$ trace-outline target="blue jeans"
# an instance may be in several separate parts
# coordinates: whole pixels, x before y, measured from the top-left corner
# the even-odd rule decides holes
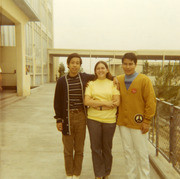
[[[112,147],[112,142],[116,126],[116,123],[102,123],[94,120],[88,119],[87,122],[90,138],[92,154],[92,158],[94,171],[96,177],[101,177],[109,175],[111,171],[112,163],[112,151],[111,153]]]

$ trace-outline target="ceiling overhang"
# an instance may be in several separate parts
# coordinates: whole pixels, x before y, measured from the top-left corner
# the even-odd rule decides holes
[[[37,14],[36,13],[33,9],[29,3],[28,5],[28,2],[24,0],[13,0],[16,5],[22,10],[25,15],[26,13],[26,15],[29,19],[29,21],[40,21]]]
[[[178,50],[138,50],[134,51],[126,50],[94,50],[76,49],[59,49],[51,48],[53,49],[48,49],[48,53],[50,56],[51,57],[67,57],[69,54],[74,53],[78,53],[81,57],[104,58],[111,58],[122,59],[122,57],[125,53],[130,52],[134,52],[139,60],[151,60],[149,59],[156,60],[180,60],[180,51]]]
[[[0,25],[14,25],[16,24],[7,17],[0,13]]]

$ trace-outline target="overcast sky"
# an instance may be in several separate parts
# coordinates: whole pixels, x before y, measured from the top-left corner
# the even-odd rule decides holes
[[[66,48],[89,49],[99,49],[122,50],[153,49],[180,49],[180,13],[179,9],[180,5],[180,0],[54,0],[54,48]]]
[[[57,48],[90,49],[119,50],[156,49],[180,49],[180,13],[179,9],[180,5],[180,0],[54,0],[54,47]]]

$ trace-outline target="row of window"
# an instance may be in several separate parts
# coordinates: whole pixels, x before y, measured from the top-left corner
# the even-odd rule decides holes
[[[38,16],[40,17],[41,12],[42,10],[41,11],[42,6],[52,14],[52,1],[54,0],[24,0],[35,12],[37,15]]]
[[[53,28],[52,30],[53,25],[52,16],[52,0],[25,0],[28,5],[33,9],[40,19],[41,22],[32,22],[28,23],[28,28],[26,25],[26,37],[28,35],[28,43],[31,44],[32,34],[31,34],[32,32],[29,26],[31,25],[29,24],[36,24],[34,28],[37,30],[38,27],[39,33],[40,34],[41,32],[40,27],[41,27],[43,31],[47,32],[51,37],[49,38],[52,38]],[[5,26],[0,26],[0,46],[14,46],[16,45],[15,32],[15,26],[7,26],[3,25]],[[28,49],[27,54],[32,53],[32,49]]]
[[[27,4],[31,7],[40,18],[41,22],[28,22],[25,26],[25,49],[26,69],[26,73],[31,75],[31,79],[35,71],[35,83],[32,83],[38,85],[39,85],[42,78],[41,77],[43,71],[43,79],[46,83],[48,79],[47,75],[48,71],[48,67],[47,48],[52,48],[53,44],[52,45],[53,41],[52,39],[53,35],[52,25],[53,27],[52,16],[52,0],[25,0]],[[16,46],[16,37],[15,26],[0,26],[0,46]],[[44,4],[45,1],[45,6]]]
[[[0,37],[1,35],[0,40],[0,46],[14,46],[16,45],[15,40],[15,26],[0,26]]]
[[[26,32],[27,30],[26,37],[26,65],[30,66],[29,67],[29,72],[32,73],[33,73],[33,59],[34,57],[36,66],[38,66],[36,69],[36,73],[40,73],[42,72],[41,65],[42,63],[43,67],[43,73],[47,73],[48,62],[47,53],[47,49],[48,47],[52,47],[52,39],[49,38],[45,32],[41,31],[39,26],[37,24],[30,22],[26,25]]]

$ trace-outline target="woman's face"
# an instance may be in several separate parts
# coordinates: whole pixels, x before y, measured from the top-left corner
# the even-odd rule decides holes
[[[101,63],[99,63],[96,67],[96,68],[95,72],[99,80],[100,79],[105,79],[106,78],[106,74],[109,72],[105,65]]]

